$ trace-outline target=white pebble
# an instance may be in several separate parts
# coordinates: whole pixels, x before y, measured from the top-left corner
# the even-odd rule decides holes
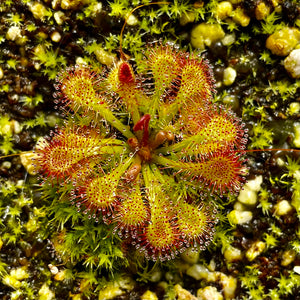
[[[250,211],[244,211],[232,210],[227,216],[231,224],[243,224],[248,222],[252,220],[253,216],[252,212]]]
[[[54,13],[54,18],[55,20],[58,25],[62,25],[65,19],[65,15],[64,12],[60,11],[58,11]]]
[[[295,266],[293,269],[293,270],[295,273],[300,274],[300,266]]]
[[[59,42],[61,39],[61,34],[58,32],[56,31],[52,33],[50,37],[53,42]]]
[[[204,266],[199,264],[195,264],[188,268],[186,274],[192,277],[197,280],[203,279],[207,279],[210,273],[212,273]]]
[[[284,66],[285,68],[292,78],[300,78],[300,49],[298,49],[291,51],[291,53],[285,58],[284,62]]]
[[[237,74],[236,70],[231,67],[227,67],[224,71],[223,76],[223,81],[224,85],[228,86],[233,84],[236,78]]]
[[[143,300],[158,300],[158,299],[157,295],[153,292],[149,290],[147,290],[141,297],[140,299]]]
[[[246,254],[247,259],[250,261],[254,260],[254,259],[262,253],[266,247],[266,244],[264,242],[260,241],[255,241],[247,251]]]
[[[222,289],[226,300],[227,299],[233,299],[235,295],[235,293],[237,286],[237,279],[231,276],[227,276],[226,274],[221,273],[220,280],[223,289]]]
[[[0,65],[0,78],[1,80],[4,76],[4,73],[2,68],[1,67]]]
[[[251,189],[252,190],[258,192],[260,190],[262,182],[263,182],[263,178],[262,175],[258,175],[260,176],[256,176],[255,179],[251,180],[248,181],[245,185]]]
[[[8,30],[6,36],[7,39],[13,41],[17,40],[17,39],[22,37],[21,33],[21,29],[17,26],[11,26]]]
[[[29,2],[28,4],[29,8],[32,13],[34,17],[35,18],[43,21],[45,18],[48,12],[46,7],[41,3],[37,2]]]
[[[10,169],[12,165],[13,164],[9,161],[5,161],[1,164],[1,168],[6,169]],[[0,248],[1,250],[1,246]]]
[[[252,205],[256,204],[257,200],[257,192],[260,190],[263,179],[261,175],[260,175],[255,178],[256,179],[250,180],[244,185],[244,187],[240,192],[238,199],[241,203],[248,205]]]
[[[14,132],[14,133],[18,134],[22,131],[22,127],[20,123],[18,121],[14,120],[11,121],[12,128]]]
[[[233,32],[232,34],[226,34],[224,38],[221,41],[224,46],[228,46],[233,44],[236,40],[236,36]]]
[[[250,189],[246,186],[244,186],[244,187],[240,192],[238,198],[239,201],[244,204],[248,205],[252,205],[256,204],[257,200],[257,193],[254,191]]]
[[[242,203],[238,201],[237,200],[234,204],[234,207],[233,205],[234,210],[242,211],[246,211],[247,210],[246,205],[245,205]]]
[[[282,216],[287,214],[292,211],[293,208],[292,207],[290,203],[286,200],[283,200],[279,202],[274,206],[275,209],[274,214],[278,216]]]
[[[242,255],[242,251],[240,249],[230,246],[229,247],[228,246],[224,252],[224,256],[226,260],[226,261],[230,262],[237,261],[241,260],[243,256]]]
[[[132,14],[131,14],[126,21],[127,21],[126,24],[130,26],[134,26],[138,24],[138,19]]]
[[[298,114],[300,111],[300,103],[298,102],[294,102],[290,103],[290,105],[288,111],[290,115]]]
[[[280,167],[286,166],[285,165],[285,161],[280,157],[276,159],[276,164]]]
[[[199,300],[222,300],[224,299],[221,293],[219,293],[216,287],[209,286],[205,286],[207,287],[198,290],[197,292],[197,296]]]
[[[294,138],[293,143],[295,146],[295,147],[299,148],[300,146],[300,123],[295,123],[294,126]]]
[[[36,175],[38,171],[38,170],[34,163],[33,164],[33,160],[37,158],[37,154],[30,152],[26,152],[28,153],[22,153],[20,156],[21,162],[23,166],[24,166],[28,173],[32,175]]]
[[[55,299],[55,294],[49,287],[45,282],[42,287],[40,289],[38,293],[39,297],[38,299],[43,300],[48,300]]]
[[[182,287],[180,284],[176,284],[174,287],[175,292],[177,296],[176,299],[181,300],[197,300],[199,299],[194,296],[187,290],[183,288]]]
[[[50,264],[48,264],[48,267],[51,273],[51,274],[55,275],[59,272],[58,268],[54,265]]]

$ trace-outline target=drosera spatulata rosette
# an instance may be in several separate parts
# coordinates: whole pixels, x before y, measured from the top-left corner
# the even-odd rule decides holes
[[[140,73],[136,74],[129,62],[122,60],[109,71],[95,71],[84,65],[78,65],[62,72],[57,79],[56,103],[62,108],[66,115],[64,127],[57,130],[49,140],[36,145],[36,164],[45,180],[49,180],[54,184],[72,183],[73,187],[69,197],[79,210],[100,222],[115,224],[114,233],[125,239],[131,239],[133,244],[150,259],[163,261],[172,258],[189,247],[205,248],[213,238],[214,227],[217,222],[215,201],[221,195],[228,192],[237,194],[245,181],[244,176],[247,170],[243,151],[247,142],[247,135],[242,122],[232,111],[213,103],[214,89],[214,79],[208,62],[196,54],[177,50],[174,46],[158,43],[147,48],[143,62],[138,67]]]

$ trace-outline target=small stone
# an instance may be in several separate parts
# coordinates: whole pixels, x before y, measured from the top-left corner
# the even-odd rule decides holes
[[[98,298],[100,300],[106,300],[113,299],[118,296],[121,296],[124,292],[119,286],[118,284],[113,282],[110,282],[106,284],[105,288],[99,291]]]
[[[285,160],[280,157],[279,156],[276,160],[276,164],[280,167],[284,167],[285,165]]]
[[[79,57],[77,57],[75,61],[76,63],[76,65],[87,65],[87,62],[83,59],[85,58]]]
[[[231,67],[227,67],[224,71],[223,76],[223,81],[224,85],[228,86],[233,84],[235,80],[237,74],[236,70]]]
[[[300,103],[298,102],[294,102],[290,103],[288,110],[289,115],[292,115],[300,113]]]
[[[282,256],[281,265],[283,266],[287,266],[292,263],[295,259],[296,255],[295,251],[291,250],[287,250],[283,252]]]
[[[89,6],[89,16],[92,17],[96,17],[98,13],[99,14],[102,10],[102,3],[100,2],[97,2],[93,3],[92,5],[92,2]],[[138,22],[138,19],[135,18],[137,17],[134,17],[136,20],[136,24],[134,24],[135,26]],[[134,23],[135,22],[134,20],[130,20],[131,23]],[[85,0],[89,2],[91,0]],[[86,1],[82,1],[84,5],[84,3]]]
[[[49,264],[48,263],[48,267],[52,275],[56,275],[59,271],[58,269],[55,265]]]
[[[247,259],[250,261],[252,261],[263,252],[266,247],[266,244],[264,242],[260,241],[255,241],[247,251],[246,254]]]
[[[239,224],[243,224],[248,222],[252,220],[253,216],[251,211],[242,211],[232,210],[227,216],[228,219],[230,223],[234,225]]]
[[[231,276],[227,276],[226,274],[221,273],[220,280],[222,287],[223,293],[225,297],[225,299],[232,299],[235,297],[235,293],[237,286],[237,279]]]
[[[247,206],[244,204],[238,201],[237,200],[234,204],[233,209],[239,211],[245,211],[247,210]]]
[[[7,170],[11,168],[12,164],[10,161],[5,161],[1,164],[1,168],[3,169],[7,169]]]
[[[50,300],[55,299],[55,294],[52,290],[51,291],[49,287],[45,282],[41,288],[38,293],[39,297],[38,299],[41,300]]]
[[[224,46],[229,46],[233,44],[236,40],[236,36],[233,32],[232,34],[226,34],[222,40],[221,41]]]
[[[262,20],[266,18],[270,13],[271,8],[264,2],[260,2],[260,4],[259,2],[255,9],[255,16],[257,20]]]
[[[177,300],[198,300],[197,297],[194,296],[188,291],[183,288],[182,287],[181,285],[177,284],[174,287],[175,291],[177,295]]]
[[[241,250],[231,246],[228,246],[224,252],[224,256],[226,260],[226,261],[231,262],[238,261],[242,259],[243,257],[242,252]]]
[[[225,19],[231,15],[233,9],[232,4],[228,1],[223,1],[217,4],[215,15],[216,17],[217,18],[221,20]]]
[[[16,120],[11,120],[11,124],[12,126],[13,132],[17,134],[21,133],[22,129],[22,127],[20,123]]]
[[[292,78],[300,78],[300,49],[298,49],[291,51],[291,53],[285,58],[284,62],[284,66],[286,70]]]
[[[214,259],[211,259],[209,264],[208,267],[209,271],[214,272],[216,269],[216,263]]]
[[[62,270],[58,272],[54,277],[55,280],[58,281],[63,281],[65,279],[66,271],[64,270]]]
[[[34,165],[33,161],[36,157],[37,159],[37,154],[30,152],[26,153],[24,153],[20,154],[20,156],[21,162],[24,167],[30,175],[36,175],[38,171],[36,166]]]
[[[283,200],[279,202],[274,206],[275,212],[274,210],[274,214],[278,216],[282,216],[287,214],[291,212],[293,208],[292,207],[290,203],[286,200]]]
[[[244,187],[240,192],[238,197],[238,201],[246,205],[255,205],[257,202],[257,192],[260,190],[263,179],[261,175],[252,180],[249,180],[244,186]]]
[[[52,9],[56,10],[58,7],[60,3],[60,0],[53,0],[51,1]]]
[[[249,188],[250,187],[245,186],[244,187],[240,192],[238,198],[239,201],[244,204],[248,205],[252,205],[256,204],[257,200],[257,193]]]
[[[257,176],[253,179],[246,182],[248,183],[244,184],[250,189],[256,192],[260,191],[262,182],[263,182],[263,178],[262,175],[258,175],[260,176]]]
[[[294,138],[293,143],[297,149],[298,148],[300,147],[300,123],[296,122],[298,123],[294,123]]]
[[[158,299],[157,295],[153,292],[149,290],[147,290],[141,297],[140,299],[143,300],[158,300]]]
[[[300,274],[300,266],[295,266],[293,269],[293,270],[295,273]]]
[[[297,170],[293,172],[293,178],[297,180],[295,181],[299,181],[300,183],[300,170]]]
[[[207,279],[211,272],[204,266],[199,264],[194,264],[194,265],[187,269],[186,274],[192,277],[197,280],[203,279]]]
[[[102,64],[107,65],[105,66],[110,66],[114,63],[116,59],[115,55],[112,54],[106,51],[101,47],[99,45],[99,48],[94,51],[94,55],[95,54],[98,61]]]
[[[233,21],[238,24],[244,27],[248,26],[250,22],[250,18],[249,16],[245,14],[244,10],[239,7],[233,11]]]
[[[58,11],[54,13],[54,18],[56,22],[58,25],[62,25],[63,24],[65,20],[65,16],[64,12],[60,11]]]
[[[45,53],[45,51],[46,51],[44,46],[40,44],[38,45],[37,46],[33,48],[33,53],[36,57],[37,56],[41,54]]]
[[[222,300],[224,299],[221,293],[219,292],[218,291],[216,287],[209,286],[205,286],[207,287],[198,290],[197,292],[197,296],[199,300]]]
[[[43,21],[46,17],[47,15],[47,11],[46,7],[42,4],[38,2],[29,2],[28,7],[29,5],[29,9],[32,13],[35,19],[38,19]]]
[[[21,29],[17,26],[10,26],[6,34],[6,39],[13,41],[17,41],[15,40],[22,38],[21,31]]]
[[[222,28],[219,24],[211,24],[201,23],[192,29],[191,34],[191,43],[194,48],[199,48],[197,49],[204,50],[206,46],[210,46],[211,44],[220,40],[225,36],[225,33]]]
[[[61,8],[65,10],[71,10],[75,9],[80,5],[82,1],[80,0],[61,0]]]
[[[126,21],[126,24],[130,26],[134,26],[138,24],[138,19],[133,14],[129,15],[129,16]]]
[[[266,48],[268,48],[274,54],[280,56],[287,56],[296,46],[300,41],[300,31],[296,28],[286,27],[282,29],[277,31],[268,37],[266,41]]]
[[[51,40],[54,42],[59,42],[61,39],[61,34],[59,32],[55,31],[50,35]]]

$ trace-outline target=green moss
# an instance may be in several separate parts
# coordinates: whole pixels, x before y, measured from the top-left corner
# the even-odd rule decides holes
[[[272,129],[266,129],[262,122],[260,122],[254,126],[253,129],[253,136],[250,137],[251,141],[250,149],[262,149],[269,148],[271,144],[272,146],[273,137],[273,133]]]

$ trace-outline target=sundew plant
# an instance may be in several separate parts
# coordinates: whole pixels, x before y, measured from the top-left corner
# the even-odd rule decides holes
[[[111,298],[150,299],[204,298],[245,299],[296,299],[300,293],[300,149],[300,80],[299,76],[300,12],[298,0],[276,1],[253,0],[225,1],[189,1],[151,2],[144,0],[59,0],[55,1],[2,0],[0,6],[0,153],[0,214],[0,299],[107,299],[108,293]]]
[[[61,72],[57,78],[55,98],[58,106],[62,108],[65,114],[65,124],[56,130],[49,139],[38,143],[35,152],[35,163],[45,181],[50,181],[52,185],[72,185],[68,195],[71,201],[82,213],[87,215],[95,221],[113,225],[113,232],[123,239],[130,239],[131,243],[149,259],[161,261],[172,258],[189,247],[204,249],[212,240],[217,219],[217,202],[220,195],[227,193],[237,193],[241,188],[247,170],[243,150],[247,141],[247,135],[242,122],[233,112],[213,102],[214,91],[214,79],[208,62],[196,54],[180,51],[173,46],[158,43],[148,47],[136,73],[128,61],[122,60],[109,70],[93,69],[86,65],[77,65]]]

